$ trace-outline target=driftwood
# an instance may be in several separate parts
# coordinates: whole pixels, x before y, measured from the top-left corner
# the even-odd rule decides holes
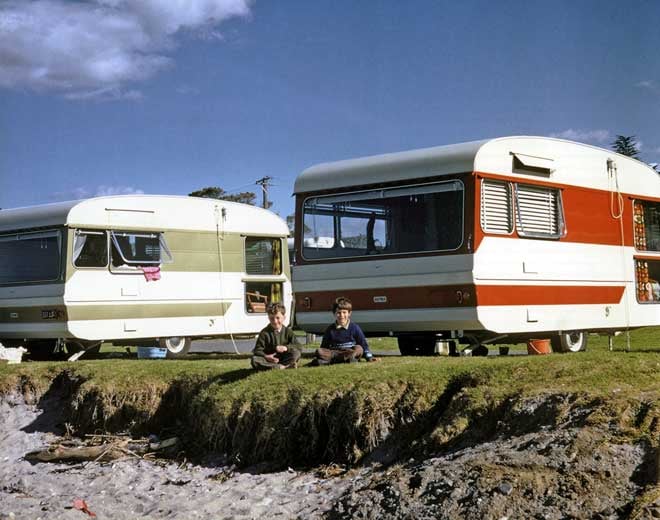
[[[29,461],[36,462],[81,462],[85,461],[106,462],[127,457],[143,458],[176,446],[178,439],[174,438],[155,443],[150,443],[146,440],[140,441],[109,436],[102,436],[113,440],[101,444],[89,445],[71,446],[61,443],[54,444],[46,449],[34,451],[27,453],[24,458]]]

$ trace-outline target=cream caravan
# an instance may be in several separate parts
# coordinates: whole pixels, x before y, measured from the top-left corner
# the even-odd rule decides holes
[[[145,195],[108,197],[0,211],[0,342],[5,344],[26,343],[35,356],[47,356],[60,346],[73,349],[93,347],[103,341],[131,343],[156,339],[174,355],[187,353],[193,338],[239,335],[256,333],[267,324],[266,303],[279,299],[290,309],[292,301],[286,240],[289,231],[284,221],[269,211],[242,204],[202,198]]]
[[[660,323],[660,176],[647,164],[600,148],[557,139],[534,137],[508,137],[316,165],[303,172],[296,180],[296,263],[293,274],[297,323],[308,332],[320,332],[327,322],[332,302],[338,296],[350,297],[356,310],[353,315],[367,335],[396,335],[402,354],[432,352],[437,338],[454,338],[483,352],[485,345],[548,337],[556,351],[577,351],[585,348],[588,331],[612,332]],[[332,247],[314,247],[315,237],[333,237]]]

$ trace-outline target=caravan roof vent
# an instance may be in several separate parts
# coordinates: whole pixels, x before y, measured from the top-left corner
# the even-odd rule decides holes
[[[513,156],[513,162],[512,171],[515,173],[519,172],[522,173],[537,173],[549,175],[554,171],[554,161],[553,159],[530,155],[512,152],[509,153]]]

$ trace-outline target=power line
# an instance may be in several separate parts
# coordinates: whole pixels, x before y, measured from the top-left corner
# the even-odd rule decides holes
[[[270,181],[273,179],[269,176],[265,176],[254,183],[260,185],[262,190],[262,207],[267,209],[272,205],[268,200],[268,189],[271,185]]]

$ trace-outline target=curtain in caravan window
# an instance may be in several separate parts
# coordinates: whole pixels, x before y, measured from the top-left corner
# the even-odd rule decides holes
[[[510,234],[513,230],[513,216],[511,194],[509,183],[500,181],[483,180],[481,186],[481,226],[483,231],[492,233],[505,234]]]
[[[246,273],[256,275],[277,275],[281,274],[281,244],[280,239],[247,237],[245,240],[245,251]]]
[[[76,230],[73,251],[73,264],[77,267],[106,267],[108,262],[107,245],[107,237],[105,231],[90,231]]]
[[[554,188],[516,184],[516,225],[518,234],[525,237],[540,238],[560,238],[564,233],[564,222],[560,191]]]
[[[656,202],[636,200],[634,204],[634,225],[635,249],[642,251],[660,251],[660,203]]]

